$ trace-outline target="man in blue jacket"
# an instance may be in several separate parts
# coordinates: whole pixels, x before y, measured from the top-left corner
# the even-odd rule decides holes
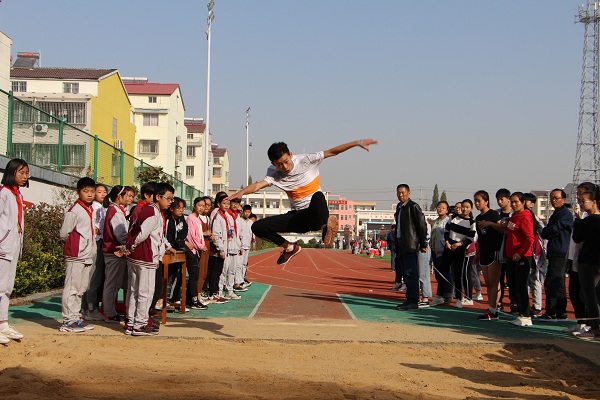
[[[560,189],[555,189],[551,192],[550,199],[554,211],[549,220],[547,225],[542,231],[542,238],[548,240],[547,249],[547,254],[548,264],[545,281],[546,301],[545,313],[539,317],[540,321],[554,322],[558,320],[567,319],[566,309],[567,303],[566,287],[565,283],[566,265],[566,256],[568,252],[571,234],[573,226],[573,216],[565,205],[566,197],[566,193]]]

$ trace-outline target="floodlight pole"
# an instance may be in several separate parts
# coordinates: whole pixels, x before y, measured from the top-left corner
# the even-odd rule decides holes
[[[207,35],[208,48],[207,67],[206,113],[205,131],[204,138],[205,164],[204,183],[203,188],[204,195],[209,195],[209,184],[211,175],[211,161],[209,157],[210,153],[210,142],[209,138],[210,134],[210,66],[211,44],[211,24],[214,18],[214,14],[212,10],[214,6],[214,0],[210,0],[207,5],[208,11],[206,35]]]

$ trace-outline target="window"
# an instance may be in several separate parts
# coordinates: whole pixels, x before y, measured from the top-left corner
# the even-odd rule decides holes
[[[222,176],[222,169],[220,168],[213,168],[213,176],[220,177]]]
[[[214,165],[219,165],[220,163],[220,161],[218,157],[214,157],[213,162]]]
[[[158,140],[140,140],[139,143],[139,153],[142,154],[158,154]]]
[[[213,189],[213,192],[216,193],[220,191],[221,185],[215,184],[212,185]]]
[[[12,91],[15,92],[26,92],[27,90],[27,81],[12,81]]]
[[[111,173],[112,177],[120,177],[121,165],[121,153],[118,151],[114,151],[111,156],[112,160],[111,169]]]
[[[195,157],[196,155],[196,146],[187,146],[187,157]]]
[[[149,103],[157,103],[157,97],[155,96],[149,96],[148,99]]]
[[[63,93],[69,93],[78,94],[79,92],[79,83],[77,82],[63,82]]]
[[[29,122],[29,123],[33,122],[33,109],[30,102],[23,102],[19,100],[15,99],[13,106],[13,122]]]
[[[194,177],[194,172],[195,167],[193,166],[186,166],[186,176],[187,178],[191,178]]]
[[[176,180],[182,180],[182,174],[179,172],[175,171],[174,176]]]
[[[113,118],[112,133],[112,137],[113,139],[117,139],[118,127],[117,123],[117,119],[115,118]]]
[[[192,140],[194,139],[194,135],[193,134],[189,134],[188,132],[187,137],[188,140]]]
[[[35,105],[45,112],[56,118],[63,118],[67,123],[78,124],[86,124],[86,102],[40,102]],[[38,122],[42,122],[53,123],[57,122],[56,119],[44,114],[41,114]]]
[[[143,117],[143,126],[158,126],[158,114],[144,114]]]

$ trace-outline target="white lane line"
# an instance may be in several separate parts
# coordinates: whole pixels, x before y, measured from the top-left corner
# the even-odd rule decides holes
[[[270,290],[272,286],[273,285],[269,285],[266,291],[265,291],[256,305],[253,310],[248,317],[249,318],[253,318],[264,300],[266,296]]]
[[[356,317],[340,295],[341,294],[336,294],[339,300],[347,311],[350,316],[353,320],[357,320],[357,318]]]

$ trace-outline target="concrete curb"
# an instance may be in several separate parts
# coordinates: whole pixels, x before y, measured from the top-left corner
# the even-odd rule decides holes
[[[19,306],[34,303],[42,299],[61,294],[63,290],[61,287],[60,289],[56,289],[46,292],[36,293],[23,297],[16,298],[10,299],[9,306]]]

